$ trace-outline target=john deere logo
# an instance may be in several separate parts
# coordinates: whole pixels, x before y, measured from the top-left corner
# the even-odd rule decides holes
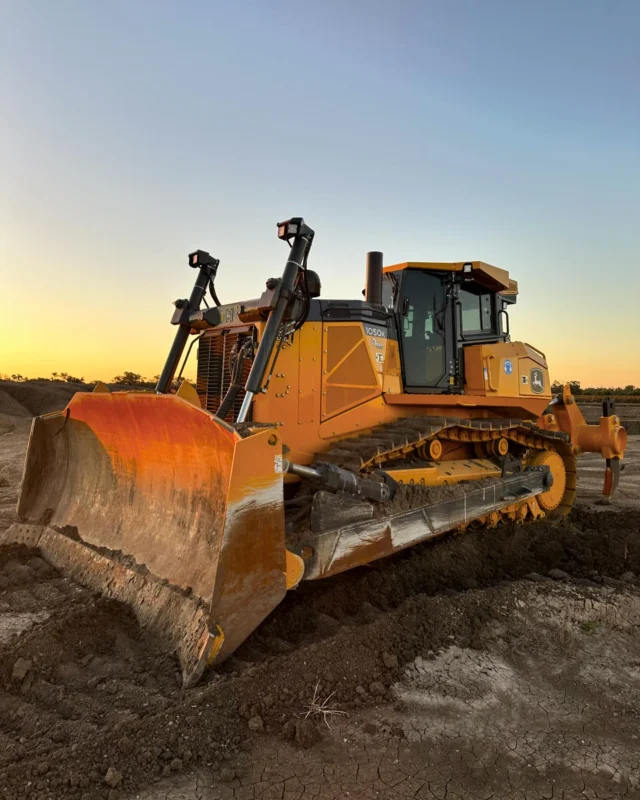
[[[544,375],[543,370],[536,368],[530,370],[530,384],[531,388],[534,393],[543,393],[545,389],[544,380]]]

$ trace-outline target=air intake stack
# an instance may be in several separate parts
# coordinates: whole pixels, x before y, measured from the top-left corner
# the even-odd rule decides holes
[[[366,279],[365,298],[367,303],[376,306],[382,306],[383,252],[375,251],[367,252],[366,259]]]

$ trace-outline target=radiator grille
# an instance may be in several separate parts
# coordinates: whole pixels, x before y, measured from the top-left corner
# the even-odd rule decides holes
[[[246,333],[239,334],[229,330],[221,330],[205,334],[199,341],[198,350],[197,389],[203,407],[212,413],[216,413],[230,385],[231,379],[230,371],[232,352],[239,336],[248,336]],[[225,420],[232,423],[237,417],[245,394],[243,389],[237,397],[232,408]],[[246,359],[244,363],[241,384],[246,382],[251,366],[251,359]],[[252,419],[250,411],[248,419]]]

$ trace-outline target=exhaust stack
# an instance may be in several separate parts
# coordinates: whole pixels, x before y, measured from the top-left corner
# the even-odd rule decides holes
[[[367,303],[376,306],[382,306],[383,252],[375,251],[367,252],[366,259],[366,277],[365,298]]]

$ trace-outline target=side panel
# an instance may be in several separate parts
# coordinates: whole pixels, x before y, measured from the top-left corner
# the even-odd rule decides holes
[[[464,348],[465,361],[466,389],[468,395],[512,398],[551,399],[550,382],[546,357],[530,345],[518,342],[477,345],[469,345]]]
[[[308,322],[283,346],[273,369],[267,392],[256,395],[253,406],[253,420],[262,423],[271,423],[278,427],[280,436],[291,452],[291,458],[299,463],[310,463],[317,449],[318,433],[321,411],[322,327],[320,322]]]
[[[297,387],[298,399],[298,410],[297,419],[301,434],[308,435],[314,424],[317,429],[320,419],[320,414],[322,390],[321,384],[322,362],[322,323],[306,323],[298,333],[299,339],[298,379]]]
[[[363,323],[358,322],[323,324],[322,401],[322,420],[325,421],[367,401],[381,393],[382,371],[378,371],[377,367],[383,367],[385,343],[380,350],[366,341]],[[377,362],[378,352],[382,360]],[[369,335],[368,339],[376,338]]]
[[[285,342],[280,350],[275,364],[268,370],[266,379],[271,375],[266,392],[257,394],[253,402],[253,421],[295,427],[298,419],[300,331],[292,339]]]
[[[402,373],[398,341],[392,340],[388,341],[385,359],[385,368],[383,386],[385,393],[397,394],[402,392]]]

